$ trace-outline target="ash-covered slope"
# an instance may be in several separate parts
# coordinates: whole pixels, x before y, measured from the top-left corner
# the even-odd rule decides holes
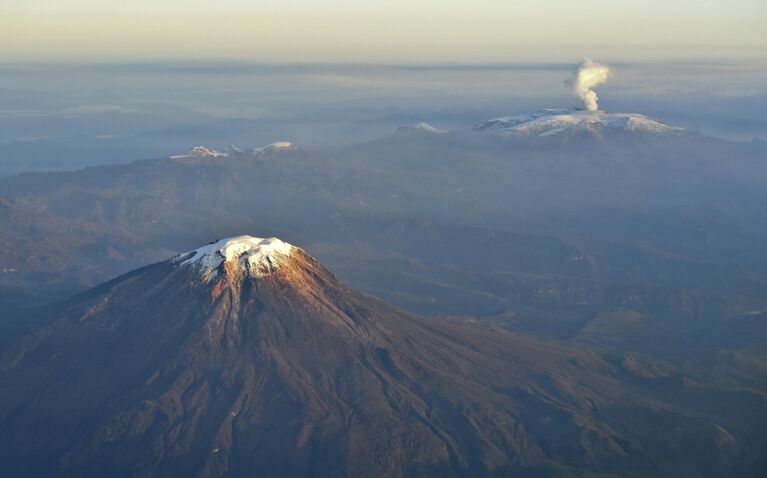
[[[618,369],[590,351],[513,334],[464,319],[431,319],[412,315],[346,287],[307,253],[278,240],[244,236],[221,241],[131,273],[70,300],[41,328],[0,352],[0,476],[15,476],[536,476],[553,473],[577,475],[593,471],[663,475],[667,470],[707,473],[706,466],[715,463],[714,471],[738,471],[736,445],[743,437],[703,418],[689,419],[676,412],[673,405],[646,400],[621,385]],[[650,431],[630,422],[644,416],[665,417],[676,431],[659,451],[644,436],[665,430],[663,420]],[[712,453],[700,463],[674,450],[693,437]],[[673,468],[664,454],[669,446],[675,452]]]

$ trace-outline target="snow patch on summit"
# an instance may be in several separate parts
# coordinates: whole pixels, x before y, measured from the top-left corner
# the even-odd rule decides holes
[[[193,266],[206,278],[214,277],[223,263],[231,264],[245,271],[249,277],[261,277],[267,275],[277,269],[292,253],[295,247],[274,237],[268,238],[261,238],[245,235],[223,239],[178,256],[173,260],[181,266]]]
[[[421,122],[417,124],[410,127],[415,130],[419,130],[431,133],[440,134],[445,132],[445,131],[437,128],[425,122]]]
[[[202,159],[211,157],[214,158],[221,157],[225,157],[228,155],[226,154],[204,146],[196,146],[184,154],[170,156],[171,159]]]
[[[254,153],[271,154],[277,153],[283,151],[294,151],[298,149],[296,145],[290,142],[282,141],[278,141],[280,142],[275,142],[263,147],[254,149]]]
[[[225,152],[221,152],[214,149],[203,146],[197,146],[183,154],[169,156],[169,158],[176,161],[201,162],[210,159],[241,159],[246,158],[269,159],[273,156],[276,156],[283,152],[290,152],[299,151],[300,147],[293,143],[282,141],[278,141],[270,144],[266,146],[245,150],[233,145],[226,148]]]
[[[397,129],[397,132],[403,133],[412,132],[410,133],[417,132],[436,134],[442,134],[446,132],[446,131],[437,128],[425,122],[421,122],[416,124],[408,126],[402,126]]]
[[[655,119],[637,113],[610,113],[603,111],[590,111],[574,109],[548,109],[525,115],[511,116],[496,118],[475,126],[472,130],[479,131],[497,131],[502,133],[544,136],[549,136],[570,131],[608,130],[652,134],[664,134],[684,131],[684,129],[666,124]]]

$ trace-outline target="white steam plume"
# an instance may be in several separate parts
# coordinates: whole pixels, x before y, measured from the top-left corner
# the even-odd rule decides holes
[[[573,77],[568,83],[573,89],[576,95],[580,97],[588,111],[598,111],[598,97],[593,88],[606,82],[611,77],[611,71],[608,66],[595,62],[587,57],[579,66],[578,70],[574,72]]]

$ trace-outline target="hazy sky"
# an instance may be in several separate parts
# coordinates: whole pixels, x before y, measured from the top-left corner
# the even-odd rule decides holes
[[[652,57],[763,57],[767,47],[767,1],[763,0],[429,0],[396,0],[378,1],[356,0],[134,0],[120,3],[101,0],[1,0],[0,5],[0,61],[51,60],[113,60],[179,58],[218,58],[275,61],[348,61],[359,62],[556,60],[591,55],[610,59]]]

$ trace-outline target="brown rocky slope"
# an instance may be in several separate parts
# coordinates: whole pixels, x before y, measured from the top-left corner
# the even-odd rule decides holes
[[[737,436],[715,423],[676,414],[673,408],[630,393],[618,369],[591,351],[511,333],[462,318],[426,318],[407,313],[370,296],[348,289],[307,253],[275,239],[263,240],[245,236],[223,241],[128,274],[67,301],[36,330],[0,351],[0,475],[8,476],[585,476],[595,472],[625,476],[671,475],[679,471],[703,475],[735,469]],[[672,448],[693,437],[711,451],[716,461],[670,463],[630,425],[640,416],[671,417],[660,421],[652,433],[662,432],[666,420],[677,434],[666,438]]]

